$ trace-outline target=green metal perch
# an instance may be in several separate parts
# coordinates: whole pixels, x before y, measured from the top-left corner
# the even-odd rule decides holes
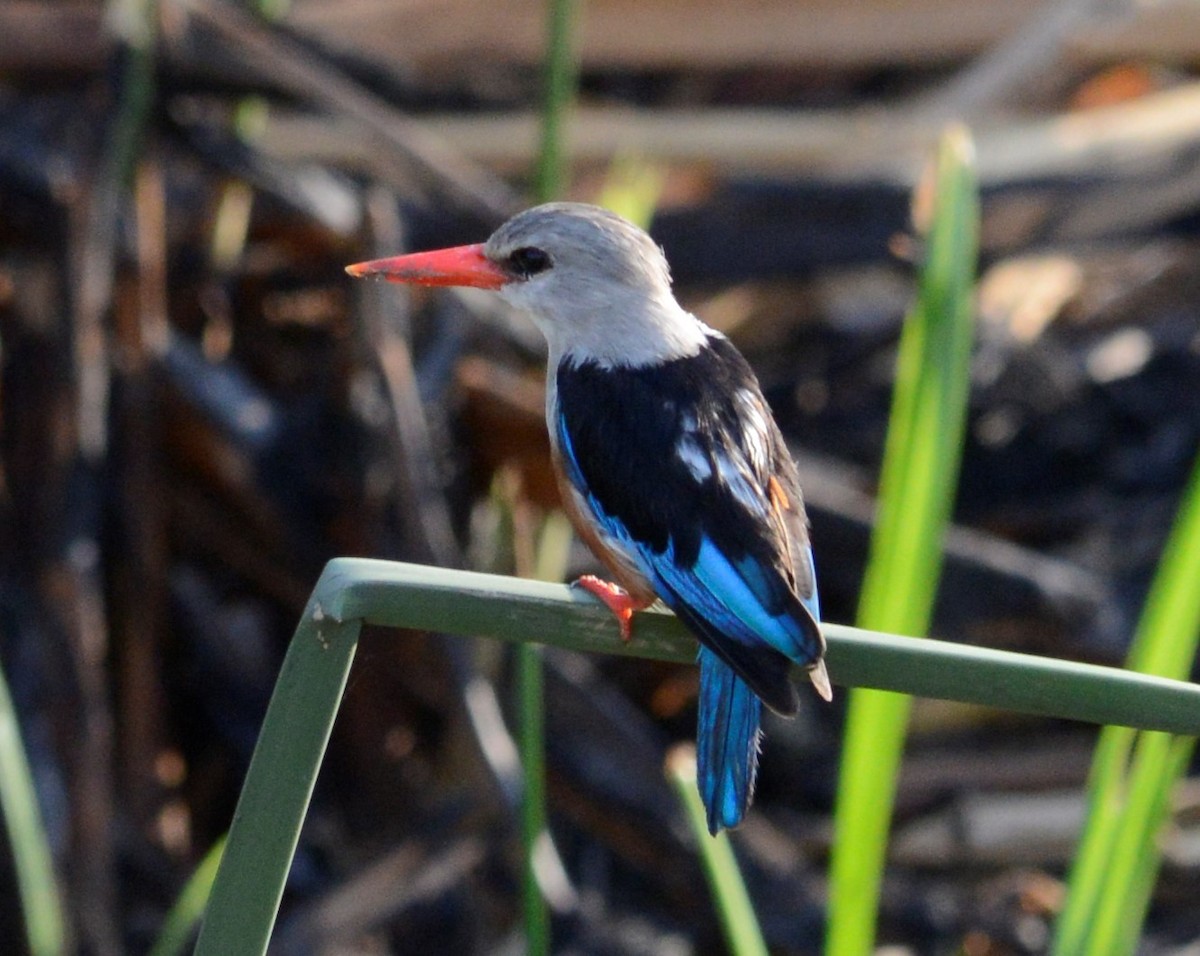
[[[608,611],[590,597],[561,585],[376,560],[342,558],[331,561],[322,573],[288,649],[233,820],[196,949],[197,956],[249,956],[265,953],[304,819],[363,624],[543,643],[578,650],[684,662],[695,659],[696,642],[670,613],[651,610],[638,616],[633,642],[622,643]],[[860,630],[826,623],[829,674],[837,685],[869,687],[1081,721],[1200,736],[1200,686],[1104,667]]]

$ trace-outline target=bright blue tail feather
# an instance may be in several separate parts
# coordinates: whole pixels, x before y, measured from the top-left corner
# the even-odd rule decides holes
[[[702,645],[699,653],[700,687],[697,744],[697,768],[699,789],[706,808],[709,832],[714,835],[722,828],[733,828],[741,822],[753,795],[757,768],[762,703],[745,682],[714,653]]]

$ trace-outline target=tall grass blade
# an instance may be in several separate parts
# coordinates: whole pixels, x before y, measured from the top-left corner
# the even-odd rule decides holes
[[[0,671],[0,806],[12,851],[28,950],[31,956],[58,956],[65,951],[65,929],[61,902],[54,872],[53,857],[43,824],[31,771],[21,739],[19,723],[6,680]]]
[[[917,636],[927,633],[942,562],[942,537],[949,518],[958,475],[969,386],[973,293],[979,213],[970,139],[965,129],[953,128],[942,136],[932,174],[932,195],[918,194],[918,220],[928,198],[927,258],[921,270],[917,297],[901,334],[896,381],[882,470],[878,515],[858,612],[859,626]],[[831,876],[830,924],[826,943],[826,956],[866,956],[873,951],[879,894],[896,783],[911,701],[903,695],[856,689],[851,696],[839,779]]]
[[[1171,788],[1187,769],[1195,739],[1136,731],[1122,727],[1105,727],[1100,735],[1090,772],[1088,814],[1069,878],[1066,905],[1057,925],[1053,951],[1055,956],[1118,955],[1135,952],[1159,865],[1158,836],[1168,811]],[[1200,508],[1200,462],[1198,458],[1149,593],[1127,660],[1130,670],[1183,680],[1188,676],[1200,642]]]
[[[521,795],[522,881],[522,906],[525,937],[525,952],[533,956],[543,956],[550,952],[550,923],[548,907],[537,874],[538,847],[546,837],[544,705],[544,676],[541,648],[533,644],[523,644],[517,648],[515,658],[515,685],[518,713],[517,739],[523,785]]]
[[[537,877],[537,852],[540,842],[548,838],[546,827],[543,671],[540,647],[521,643],[516,650],[518,713],[518,739],[522,768],[523,905],[527,953],[538,956],[550,953],[550,932],[548,907]],[[549,0],[540,148],[534,183],[537,202],[547,202],[561,195],[566,179],[564,127],[576,91],[578,70],[572,40],[576,0]],[[567,563],[563,555],[556,579],[560,579]]]
[[[222,837],[210,847],[184,886],[164,921],[157,938],[150,951],[149,956],[177,956],[185,952],[188,943],[204,913],[221,860],[226,840]]]
[[[548,0],[548,39],[544,75],[541,138],[534,190],[537,201],[545,203],[561,196],[565,186],[567,166],[564,129],[575,94],[578,80],[578,65],[573,46],[574,23],[576,14],[576,0]]]
[[[523,789],[521,810],[523,855],[522,891],[527,953],[549,953],[551,944],[549,912],[539,867],[548,856],[540,850],[549,839],[546,818],[545,783],[544,674],[541,647],[526,642],[518,647],[516,658],[516,689],[519,714],[518,745],[521,762]],[[563,515],[556,513],[548,516],[543,523],[536,550],[533,577],[545,581],[561,581],[567,571],[572,534],[569,524]]]
[[[665,181],[665,173],[661,166],[627,155],[618,157],[610,167],[596,203],[625,218],[648,231],[659,202]]]
[[[678,746],[667,757],[667,774],[685,810],[698,847],[729,951],[734,956],[767,956],[768,951],[757,919],[740,873],[727,831],[721,831],[715,837],[708,834],[705,809],[697,791],[695,750],[689,746]]]

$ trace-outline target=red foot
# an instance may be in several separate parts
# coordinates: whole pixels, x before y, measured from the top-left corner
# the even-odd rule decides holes
[[[585,575],[576,580],[575,584],[592,594],[606,605],[618,622],[621,639],[627,642],[631,640],[631,625],[633,614],[648,607],[653,601],[645,602],[634,599],[624,588],[593,575]]]

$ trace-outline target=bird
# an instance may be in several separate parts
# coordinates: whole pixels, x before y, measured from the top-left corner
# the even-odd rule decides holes
[[[526,209],[502,224],[485,242],[347,265],[348,274],[427,286],[461,286],[492,290],[531,320],[548,341],[546,415],[554,467],[567,516],[613,580],[587,574],[575,582],[610,608],[624,640],[630,640],[633,615],[661,599],[698,640],[697,782],[711,835],[740,825],[752,801],[758,769],[763,704],[783,717],[797,714],[800,697],[789,676],[793,663],[803,667],[821,698],[832,700],[808,524],[795,465],[751,367],[731,342],[676,302],[665,253],[644,230],[604,208],[576,202],[553,202]]]

